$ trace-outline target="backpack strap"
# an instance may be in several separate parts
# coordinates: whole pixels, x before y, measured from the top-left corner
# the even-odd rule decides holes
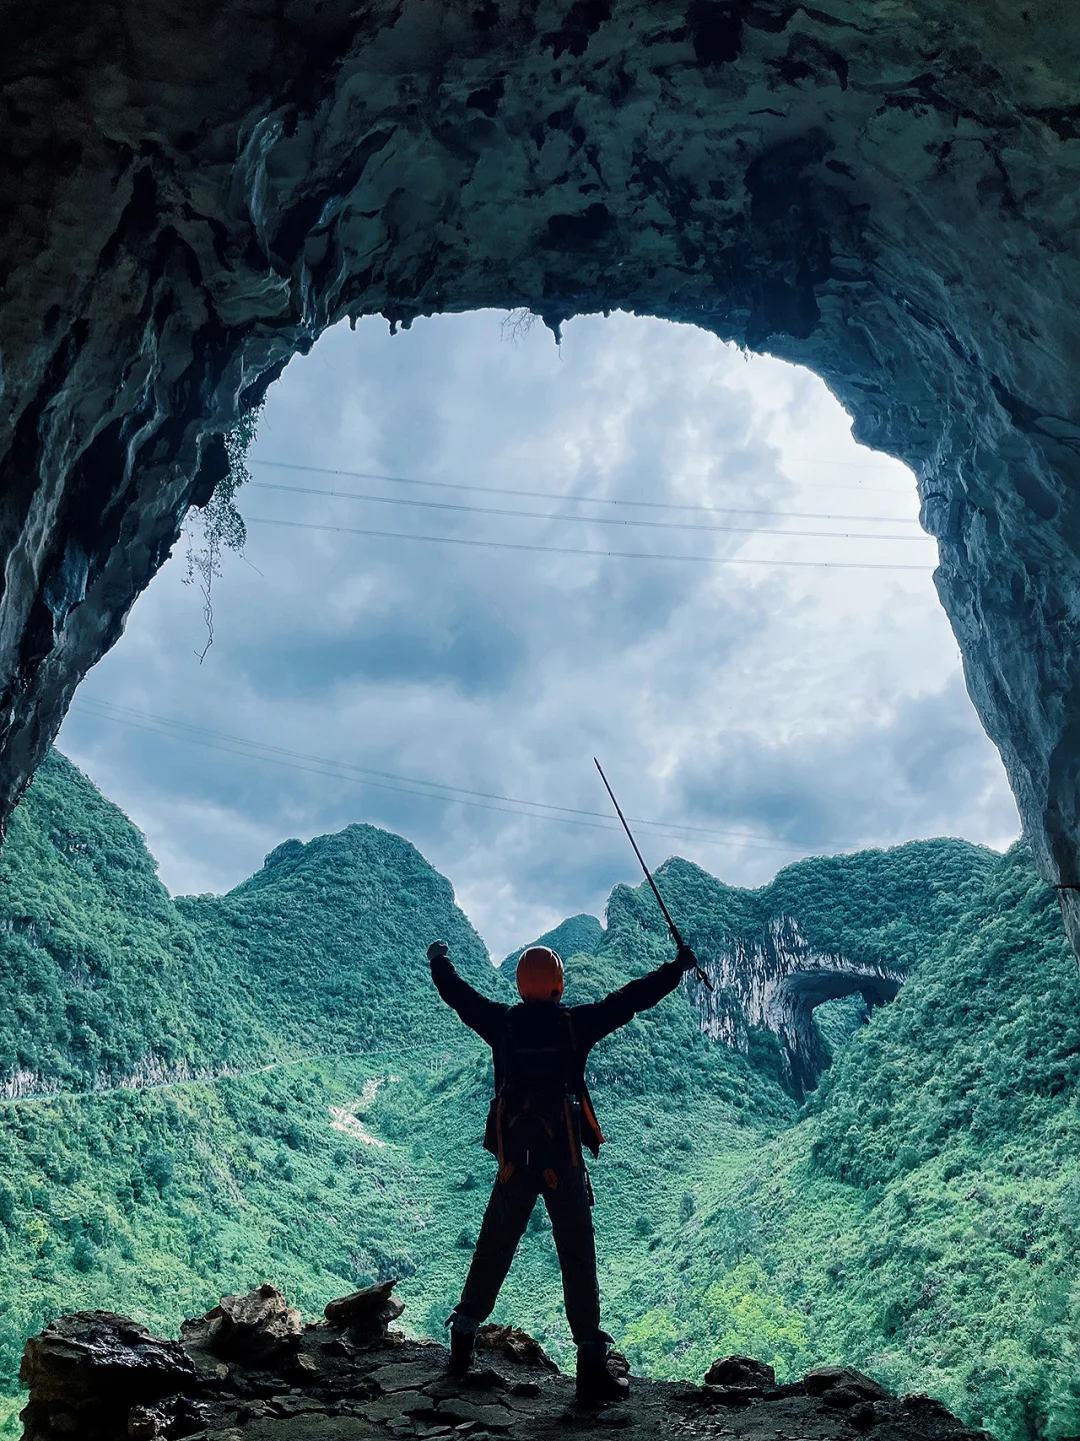
[[[572,1165],[575,1169],[581,1165],[581,1150],[576,1127],[574,1123],[573,1109],[569,1094],[564,1099],[564,1111]]]
[[[567,1008],[564,1013],[567,1033],[567,1048],[565,1052],[564,1073],[565,1096],[564,1101],[564,1109],[572,1166],[576,1168],[580,1167],[582,1161],[579,1130],[579,1126],[575,1124],[574,1110],[570,1095],[570,1086],[572,1082],[570,1071],[576,1051],[576,1035],[571,1011]],[[578,1097],[578,1107],[580,1115],[581,1099]]]
[[[580,1103],[583,1115],[590,1128],[594,1133],[600,1145],[604,1144],[606,1139],[601,1129],[586,1088],[583,1087]],[[568,1007],[565,1013],[570,1044],[570,1056],[574,1055],[577,1049],[576,1034],[572,1012]],[[580,1161],[580,1149],[578,1155]]]

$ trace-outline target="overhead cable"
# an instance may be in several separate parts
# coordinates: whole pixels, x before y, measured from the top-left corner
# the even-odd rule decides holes
[[[770,567],[906,571],[931,574],[934,566],[878,562],[818,561],[781,558],[756,558],[737,556],[682,555],[669,553],[605,551],[597,549],[484,540],[466,537],[421,535],[264,517],[245,516],[245,523],[249,525],[266,525],[377,538],[525,552],[636,560],[652,560],[723,565],[752,565]]]
[[[251,454],[246,463],[275,469],[415,486],[433,489],[462,491],[484,494],[546,500],[554,499],[584,503],[667,510],[697,511],[711,513],[765,513],[767,507],[746,511],[731,507],[661,501],[569,494],[548,490],[532,490],[478,485],[461,482],[427,479],[382,473],[270,460]],[[911,489],[868,489],[860,486],[850,487],[822,485],[827,489],[852,490],[862,494],[890,494],[911,496]],[[811,513],[798,518],[864,519],[858,516],[827,516]]]
[[[251,481],[251,488],[389,505],[471,514],[583,524],[626,526],[638,528],[743,534],[765,534],[783,537],[923,542],[930,538],[924,534],[889,535],[878,533],[856,533],[837,531],[778,530],[773,527],[712,525],[695,522],[663,521],[606,516],[559,515],[552,513],[468,505],[459,503],[420,500],[409,497],[389,496]],[[867,518],[878,523],[888,523],[885,518]],[[907,524],[918,523],[901,519],[899,523]],[[789,518],[780,512],[776,519]],[[820,518],[837,519],[841,517],[826,516]],[[740,512],[750,514],[766,512]]]
[[[326,757],[303,753],[241,737],[89,697],[81,697],[72,708],[140,730],[304,772],[449,803],[606,830],[618,830],[618,826],[604,813],[526,800],[368,768]],[[631,817],[631,821],[674,840],[700,838],[751,848],[805,854],[806,846],[763,841],[754,833],[715,829],[670,821],[657,821]],[[838,849],[849,848],[839,843],[822,842]]]

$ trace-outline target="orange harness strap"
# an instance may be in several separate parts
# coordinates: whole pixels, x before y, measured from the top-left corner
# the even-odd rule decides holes
[[[587,1093],[583,1093],[582,1100],[583,1110],[598,1139],[599,1144],[604,1144],[606,1139],[601,1130],[590,1100]]]
[[[503,1126],[504,1100],[501,1096],[497,1101],[496,1108],[496,1140],[498,1167],[498,1180],[504,1184],[512,1178],[516,1168],[514,1163],[506,1161],[504,1151]]]

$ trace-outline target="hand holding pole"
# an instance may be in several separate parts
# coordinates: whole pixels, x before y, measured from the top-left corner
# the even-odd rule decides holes
[[[676,945],[680,951],[689,949],[683,939],[644,860],[612,789],[598,760],[595,756],[594,762],[620,821],[669,928]],[[711,992],[714,988],[711,981],[696,960],[693,968],[698,979]]]

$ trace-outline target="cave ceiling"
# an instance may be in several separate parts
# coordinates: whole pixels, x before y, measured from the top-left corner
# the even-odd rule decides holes
[[[940,542],[937,586],[962,652],[970,694],[1006,765],[1040,872],[1061,889],[1074,944],[1080,934],[1080,722],[1080,413],[1077,406],[1080,180],[1080,7],[1048,0],[826,0],[812,6],[769,0],[403,0],[372,4],[317,0],[122,1],[1,8],[0,381],[0,818],[7,815],[54,735],[82,675],[119,638],[129,607],[169,553],[189,505],[204,502],[226,468],[222,436],[289,361],[337,319],[381,312],[395,326],[432,312],[528,307],[555,329],[573,314],[619,309],[685,322],[814,369],[853,415],[857,438],[906,461],[919,477],[923,522]]]

